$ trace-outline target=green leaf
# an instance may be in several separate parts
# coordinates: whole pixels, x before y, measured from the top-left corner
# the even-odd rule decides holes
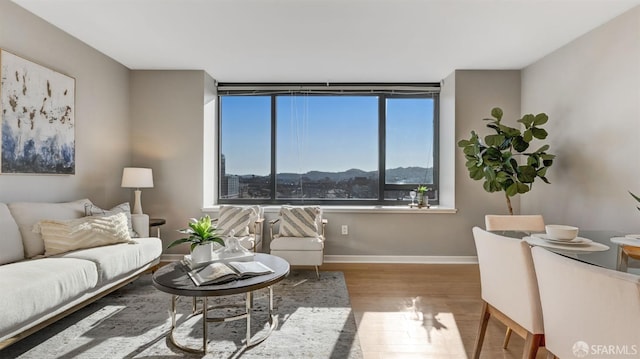
[[[506,190],[506,194],[510,197],[511,197],[515,196],[518,192],[518,188],[517,183],[512,183]]]
[[[503,112],[501,108],[496,107],[491,110],[491,115],[499,121],[501,120],[503,116]]]
[[[498,172],[496,175],[496,182],[501,183],[503,183],[509,179],[510,177],[507,173],[503,172]]]
[[[537,155],[533,154],[531,155],[529,155],[527,159],[527,163],[529,166],[538,167],[539,163],[539,159]]]
[[[493,169],[489,167],[485,167],[484,172],[484,176],[487,180],[492,181],[494,181],[496,178],[496,174]]]
[[[548,117],[545,113],[541,113],[536,115],[534,120],[533,123],[534,126],[539,126],[544,124],[547,123],[548,119]]]
[[[473,143],[468,140],[460,140],[457,145],[459,146],[457,147],[465,147],[471,145],[473,145],[471,144]]]
[[[519,129],[514,128],[500,124],[498,127],[503,132],[509,137],[513,137],[521,135],[521,133]]]
[[[167,249],[171,248],[183,243],[190,242],[190,239],[188,238],[184,238],[173,241],[167,248]]]
[[[537,176],[541,177],[542,178],[546,176],[547,169],[548,168],[544,167],[538,170],[537,171]]]
[[[534,121],[534,116],[531,114],[526,114],[519,120],[517,121],[524,124],[525,125],[525,129],[526,128],[532,127],[531,126]]]
[[[536,127],[532,127],[531,129],[533,136],[537,139],[541,139],[541,140],[546,138],[548,134],[547,131],[541,128]]]
[[[552,160],[556,157],[555,155],[543,153],[539,156],[544,160]]]
[[[491,135],[485,136],[485,143],[489,146],[499,147],[505,140],[505,136],[497,134],[495,135]]]
[[[543,160],[543,166],[548,167],[552,166],[553,162],[553,160]]]
[[[545,183],[550,184],[550,183],[546,177],[544,176],[540,176],[540,177]]]
[[[525,141],[523,137],[522,136],[518,136],[513,139],[512,144],[514,149],[518,152],[522,152],[526,150],[529,146],[529,143]]]
[[[631,196],[638,202],[640,202],[640,197],[639,197],[633,193],[629,191],[628,191]]]
[[[484,173],[482,168],[480,167],[473,167],[475,168],[469,169],[469,173],[470,177],[471,178],[475,180],[479,180],[483,178],[484,177]]]
[[[537,172],[534,167],[527,165],[523,166],[518,167],[518,174],[517,176],[519,181],[523,183],[533,183],[537,175]],[[523,192],[518,192],[521,193]]]
[[[532,132],[531,129],[526,129],[523,135],[523,138],[525,142],[531,142],[533,138]]]
[[[516,183],[517,187],[517,191],[519,194],[523,194],[529,191],[529,186],[525,185],[527,184],[520,183]]]
[[[546,151],[551,147],[548,145],[543,145],[543,146],[539,148],[539,149],[534,152],[536,153],[541,153]]]

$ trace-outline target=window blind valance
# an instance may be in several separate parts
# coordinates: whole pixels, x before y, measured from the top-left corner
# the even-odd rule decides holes
[[[437,83],[323,83],[218,83],[217,88],[219,95],[267,95],[288,94],[292,95],[299,94],[311,95],[316,94],[320,95],[343,94],[366,95],[378,95],[382,94],[391,95],[431,95],[440,93],[440,85]]]

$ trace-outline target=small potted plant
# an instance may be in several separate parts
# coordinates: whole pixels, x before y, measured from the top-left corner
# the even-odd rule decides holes
[[[214,242],[224,246],[225,244],[223,239],[216,232],[216,227],[214,226],[210,217],[207,215],[199,219],[191,218],[187,228],[179,230],[180,233],[187,234],[188,237],[178,239],[172,242],[167,248],[168,249],[183,243],[191,243],[190,248],[193,263],[194,262],[204,262],[212,260],[213,246]]]
[[[426,193],[429,189],[428,187],[423,185],[419,185],[416,190],[417,194],[417,204],[418,208],[426,207],[430,206],[428,204],[428,198],[426,194]]]

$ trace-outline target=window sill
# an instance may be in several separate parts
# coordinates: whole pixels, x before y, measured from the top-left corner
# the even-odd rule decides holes
[[[416,214],[453,214],[457,213],[457,209],[448,207],[437,206],[433,206],[429,208],[411,208],[403,206],[320,206],[325,213],[363,213],[388,214],[386,213],[401,214],[407,213]],[[281,206],[277,205],[268,205],[262,206],[265,213],[277,213]],[[203,212],[219,212],[219,205],[201,208]]]

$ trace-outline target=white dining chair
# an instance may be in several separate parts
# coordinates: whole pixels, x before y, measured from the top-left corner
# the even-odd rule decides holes
[[[539,247],[533,247],[532,253],[539,289],[544,320],[544,327],[546,346],[550,358],[573,358],[577,357],[598,358],[640,358],[640,276],[607,269],[575,260]]]
[[[525,339],[525,346],[522,358],[535,358],[539,347],[544,345],[544,335],[543,322],[537,283],[532,260],[530,246],[521,239],[507,237],[486,231],[478,227],[474,227],[473,232],[480,270],[481,292],[483,302],[482,315],[474,348],[473,359],[479,358],[488,322],[491,317],[499,320]]]
[[[545,232],[545,223],[542,215],[485,215],[485,229],[488,231],[518,231],[531,233],[538,232]]]
[[[502,232],[503,231],[511,231],[524,232],[528,234],[545,231],[545,223],[542,215],[485,215],[485,229],[488,231]],[[510,339],[512,331],[510,327],[507,327],[503,343],[503,348],[506,349]]]

